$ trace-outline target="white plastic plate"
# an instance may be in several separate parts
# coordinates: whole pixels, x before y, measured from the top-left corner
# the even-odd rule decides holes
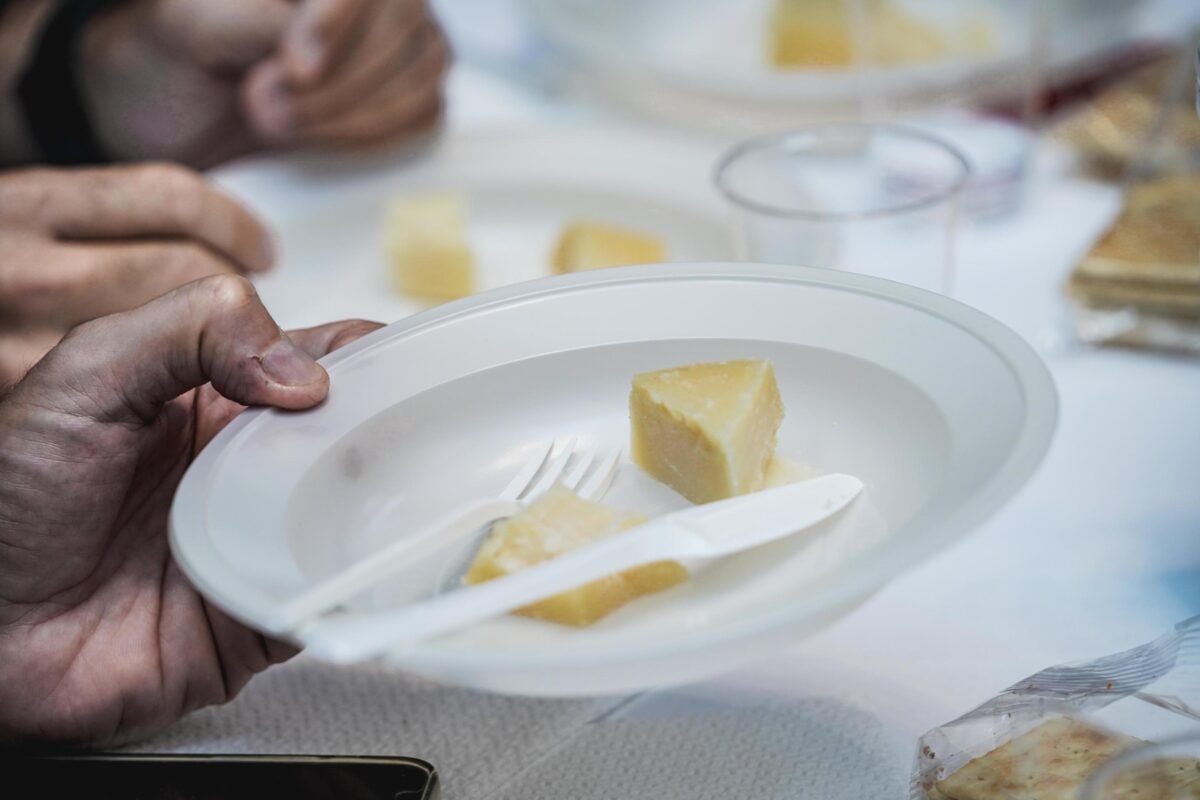
[[[639,371],[706,360],[754,357],[773,359],[787,412],[778,447],[783,456],[862,478],[867,488],[849,512],[813,531],[699,568],[685,585],[632,603],[589,629],[578,630],[509,616],[389,656],[400,667],[445,681],[514,693],[573,695],[635,690],[702,677],[810,633],[860,602],[891,579],[947,545],[989,515],[1029,477],[1048,445],[1055,422],[1056,396],[1049,374],[1025,342],[991,318],[947,298],[867,276],[795,267],[712,263],[611,269],[521,284],[442,306],[391,325],[326,358],[333,384],[327,403],[307,413],[254,410],[240,416],[201,453],[181,484],[171,516],[171,545],[181,567],[208,598],[255,628],[288,636],[275,614],[284,600],[466,498],[497,492],[540,443],[568,434],[608,447],[627,444],[629,379]],[[681,507],[685,501],[626,463],[606,502],[650,515]],[[355,607],[383,608],[434,592],[454,566],[446,558],[415,566],[412,572],[355,601]]]

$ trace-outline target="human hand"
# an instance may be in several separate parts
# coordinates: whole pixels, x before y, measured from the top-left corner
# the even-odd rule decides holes
[[[166,539],[167,514],[179,480],[196,452],[240,409],[239,402],[300,410],[320,403],[328,389],[328,376],[313,359],[378,327],[373,323],[347,321],[283,335],[244,278],[223,275],[191,283],[139,308],[79,325],[0,402],[0,696],[0,742],[57,742],[111,744],[152,733],[193,709],[231,699],[254,674],[294,651],[247,629],[207,603],[187,581],[170,557]]]
[[[150,164],[78,170],[32,169],[0,174],[0,385],[14,382],[74,325],[106,314],[133,308],[176,287],[210,275],[255,273],[269,268],[273,257],[269,235],[250,213],[185,167]]]
[[[83,87],[99,140],[116,157],[127,159],[166,158],[205,167],[261,148],[319,144],[354,145],[406,137],[431,127],[441,113],[441,85],[449,62],[448,44],[424,0],[135,0],[94,19],[82,39]]]

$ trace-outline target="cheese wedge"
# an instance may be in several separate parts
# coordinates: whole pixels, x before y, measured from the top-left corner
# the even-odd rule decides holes
[[[447,300],[465,296],[474,292],[475,282],[473,259],[466,237],[463,205],[460,199],[449,193],[408,198],[396,201],[389,210],[386,233],[386,245],[391,264],[392,279],[396,289],[406,294],[432,299]]]
[[[632,459],[654,477],[667,484],[694,503],[705,503],[763,489],[784,411],[771,363],[760,359],[699,364],[635,375],[630,399]]]
[[[561,273],[608,267],[662,262],[665,258],[665,247],[660,239],[644,233],[620,227],[590,222],[576,221],[567,225],[561,234],[553,254],[552,263],[556,272]]]
[[[468,584],[477,584],[510,574],[640,524],[645,520],[637,515],[619,513],[603,505],[582,499],[563,486],[556,486],[517,515],[497,523],[475,557],[463,580]],[[593,581],[519,609],[516,613],[533,618],[580,627],[590,625],[640,596],[664,590],[686,580],[688,572],[676,561],[662,561],[643,565]]]

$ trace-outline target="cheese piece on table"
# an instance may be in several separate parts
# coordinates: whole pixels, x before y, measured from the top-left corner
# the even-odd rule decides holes
[[[603,505],[582,499],[563,486],[556,486],[516,515],[497,523],[475,557],[463,580],[468,584],[476,584],[507,575],[641,524],[645,520],[637,515],[619,513]],[[676,561],[661,561],[638,566],[585,584],[521,608],[516,613],[529,617],[580,627],[589,625],[641,596],[664,590],[686,580],[688,572]]]
[[[768,21],[768,56],[770,64],[780,68],[847,66],[854,63],[855,56],[846,3],[841,0],[776,0]]]
[[[590,222],[577,221],[568,224],[564,229],[555,248],[552,260],[555,271],[561,273],[608,267],[662,262],[665,258],[665,247],[660,239],[644,233],[620,227]]]
[[[386,234],[386,244],[391,263],[393,283],[399,291],[416,296],[437,299],[453,299],[471,294],[475,285],[473,259],[466,237],[462,202],[454,195],[440,194],[408,198],[396,201],[389,210]]]
[[[813,68],[846,67],[856,64],[898,64],[928,61],[952,55],[977,56],[995,51],[995,21],[982,13],[947,19],[922,18],[909,13],[904,3],[892,0],[776,0],[768,20],[768,62],[776,68]]]
[[[1142,742],[1136,738],[1112,732],[1069,718],[1058,718],[1049,721],[972,761],[936,784],[933,796],[953,800],[1011,800],[1017,798],[1035,798],[1039,800],[1077,800],[1081,788],[1091,774],[1116,755]]]
[[[744,360],[691,365],[635,375],[630,400],[632,458],[650,474],[695,503],[705,503],[764,489],[767,470],[774,454],[777,433],[784,412],[771,362],[760,360]]]

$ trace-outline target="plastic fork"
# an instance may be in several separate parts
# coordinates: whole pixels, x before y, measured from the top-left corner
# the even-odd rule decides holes
[[[538,451],[518,472],[498,496],[469,502],[418,531],[397,541],[330,577],[284,604],[279,614],[281,630],[291,630],[313,618],[336,608],[358,594],[399,573],[415,561],[462,541],[488,524],[515,514],[557,484],[561,484],[585,499],[598,500],[607,492],[615,476],[620,456],[619,448],[600,459],[594,447],[577,449],[577,437],[565,441],[555,440]]]
[[[325,617],[296,633],[310,655],[334,663],[349,663],[372,658],[488,619],[552,595],[638,565],[666,559],[722,557],[800,532],[837,513],[859,494],[864,484],[852,475],[833,474],[673,513],[507,576],[394,609],[359,614]]]

